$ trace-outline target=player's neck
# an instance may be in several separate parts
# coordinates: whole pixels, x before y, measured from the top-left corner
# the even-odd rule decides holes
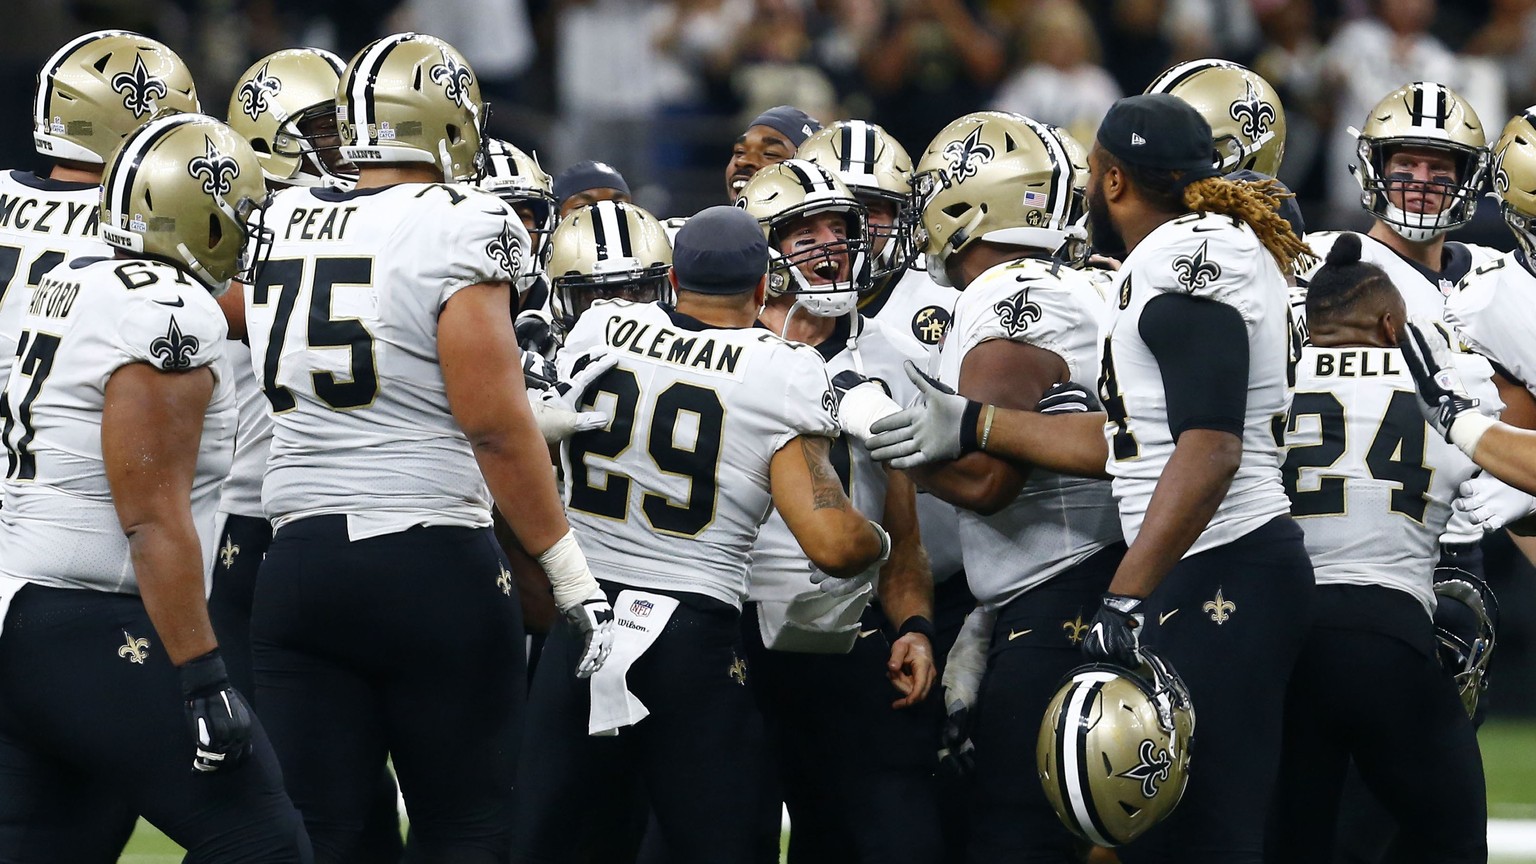
[[[946,272],[955,288],[962,291],[989,269],[1001,264],[1036,256],[1041,250],[986,241],[976,241],[963,250],[952,255],[946,265]],[[1049,254],[1049,250],[1044,250],[1044,254]]]
[[[406,183],[434,183],[443,182],[442,173],[434,166],[409,164],[394,166],[366,167],[361,169],[355,188],[359,189],[384,187]]]
[[[709,326],[724,329],[743,329],[751,327],[757,319],[756,309],[746,306],[734,306],[697,300],[693,296],[679,292],[674,309],[678,313],[687,316]]]
[[[49,172],[49,179],[65,182],[100,184],[102,177],[102,167],[81,162],[61,161],[55,163]]]
[[[1444,236],[1440,236],[1421,243],[1408,241],[1394,231],[1384,222],[1377,220],[1366,235],[1377,240],[1403,257],[1437,273],[1443,269]]]
[[[790,315],[794,300],[792,295],[771,299],[757,318],[773,332],[788,340],[814,346],[822,343],[832,336],[838,318],[815,316],[802,307]]]
[[[1186,214],[1169,213],[1147,207],[1138,200],[1133,200],[1117,214],[1116,224],[1128,254],[1136,248],[1145,237],[1164,224]]]

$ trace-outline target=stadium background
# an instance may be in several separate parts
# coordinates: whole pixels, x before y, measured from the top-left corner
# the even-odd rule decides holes
[[[0,36],[0,98],[0,166],[41,167],[27,134],[36,69],[56,47],[82,31],[110,27],[140,30],[173,46],[194,70],[205,110],[222,117],[231,84],[253,59],[278,48],[307,45],[331,48],[345,58],[376,36],[408,28],[440,35],[463,50],[481,77],[493,133],[537,154],[551,175],[581,158],[605,159],[626,175],[638,203],[662,217],[688,214],[724,199],[723,167],[746,119],[770,104],[794,103],[824,120],[854,115],[881,123],[916,157],[937,129],[964,112],[988,108],[1015,110],[1068,128],[1088,143],[1105,109],[1118,95],[1140,91],[1159,71],[1180,60],[1217,55],[1259,70],[1280,91],[1289,121],[1283,179],[1297,191],[1311,228],[1362,228],[1368,223],[1345,167],[1354,159],[1347,132],[1380,96],[1413,79],[1446,82],[1472,102],[1493,140],[1510,114],[1536,101],[1536,0],[912,0],[5,0]],[[1489,577],[1501,601],[1502,618],[1483,742],[1493,818],[1536,819],[1536,574],[1502,535],[1487,542]],[[1490,202],[1456,238],[1508,249],[1512,242]],[[165,841],[140,832],[124,861],[178,861]],[[1503,844],[1514,856],[1495,860],[1536,862],[1536,821],[1529,841]]]

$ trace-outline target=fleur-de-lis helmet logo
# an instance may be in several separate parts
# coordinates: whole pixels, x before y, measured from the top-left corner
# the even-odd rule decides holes
[[[490,240],[486,247],[486,253],[503,269],[509,274],[509,278],[515,279],[520,273],[522,261],[522,247],[517,242],[509,224],[504,226],[500,234]]]
[[[1501,195],[1508,192],[1511,187],[1510,178],[1503,165],[1506,150],[1499,150],[1493,155],[1491,169],[1492,181],[1495,191]]]
[[[466,65],[462,64],[451,54],[445,51],[442,55],[443,62],[432,66],[429,72],[429,80],[442,86],[449,99],[463,107],[471,107],[469,101],[469,90],[473,83],[473,78],[470,70]]]
[[[1245,81],[1245,96],[1229,105],[1229,116],[1235,121],[1241,122],[1241,132],[1250,140],[1256,140],[1269,131],[1271,125],[1278,118],[1275,107],[1262,99],[1252,81]]]
[[[995,149],[989,144],[980,141],[981,127],[977,126],[962,141],[952,141],[945,147],[943,154],[949,162],[948,172],[956,184],[976,175],[980,167],[992,161],[995,157]]]
[[[202,190],[211,196],[221,197],[230,193],[233,180],[240,176],[240,168],[236,159],[221,153],[211,139],[205,135],[205,155],[196,157],[189,161],[187,168],[189,175],[202,180]]]
[[[156,99],[168,97],[169,89],[166,81],[151,74],[144,63],[142,57],[136,54],[133,69],[129,72],[120,72],[113,76],[110,82],[113,90],[123,94],[122,105],[138,118],[151,114],[156,110]]]
[[[183,334],[174,316],[172,315],[167,333],[153,340],[149,347],[150,353],[161,360],[163,369],[167,371],[186,369],[192,366],[192,358],[200,348],[200,341],[197,337]]]
[[[1028,329],[1030,323],[1038,321],[1043,317],[1043,311],[1039,304],[1028,300],[1028,286],[996,304],[992,307],[999,317],[999,323],[1010,336],[1016,336]]]
[[[1207,258],[1207,242],[1202,242],[1198,249],[1189,255],[1179,256],[1173,260],[1172,267],[1179,283],[1186,291],[1192,293],[1206,288],[1214,280],[1220,277],[1222,273],[1221,266]]]
[[[1157,748],[1151,739],[1142,739],[1138,751],[1138,764],[1117,776],[1140,781],[1142,797],[1150,800],[1156,796],[1159,785],[1169,779],[1172,765],[1172,758],[1167,750]]]
[[[243,112],[253,121],[269,109],[271,98],[280,94],[282,87],[281,80],[269,74],[270,63],[266,63],[256,72],[254,76],[242,84],[237,93]]]

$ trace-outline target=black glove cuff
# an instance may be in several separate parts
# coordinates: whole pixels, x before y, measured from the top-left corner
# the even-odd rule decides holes
[[[981,449],[977,435],[977,427],[982,407],[982,403],[972,400],[968,400],[962,415],[960,434],[959,438],[962,454],[979,451]]]
[[[217,692],[228,687],[229,681],[225,664],[220,655],[219,648],[215,648],[209,652],[185,663],[177,667],[183,695],[189,699]]]
[[[898,633],[898,638],[909,633],[918,633],[927,637],[931,643],[936,637],[934,625],[930,619],[922,615],[912,615],[901,624]]]

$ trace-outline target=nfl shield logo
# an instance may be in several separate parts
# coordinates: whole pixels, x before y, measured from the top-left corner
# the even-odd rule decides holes
[[[654,605],[652,602],[638,599],[632,602],[630,609],[631,614],[637,617],[646,617],[650,615]]]

